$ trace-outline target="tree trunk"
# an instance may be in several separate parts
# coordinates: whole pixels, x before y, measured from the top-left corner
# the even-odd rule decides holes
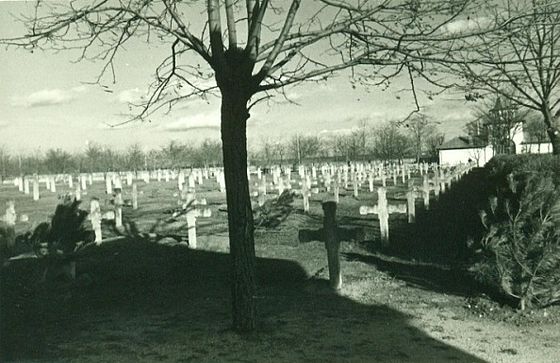
[[[552,153],[555,155],[560,155],[560,116],[558,113],[553,116],[551,110],[545,108],[543,112],[545,125],[547,126],[547,133],[549,137],[550,141],[552,145]]]
[[[246,122],[249,116],[247,108],[248,99],[239,92],[222,90],[221,123],[221,132],[223,147],[223,159],[227,198],[229,238],[231,262],[231,287],[233,307],[233,329],[239,332],[248,332],[254,330],[256,323],[256,308],[254,298],[256,288],[255,277],[255,255],[253,229],[253,219],[247,174],[247,153]]]
[[[555,128],[554,131],[549,130],[547,131],[552,145],[552,153],[555,155],[560,155],[560,136],[556,130]]]

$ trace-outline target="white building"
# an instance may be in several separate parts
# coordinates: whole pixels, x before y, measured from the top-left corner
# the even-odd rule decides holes
[[[484,166],[494,155],[504,153],[503,146],[501,150],[494,150],[492,145],[479,142],[470,137],[463,136],[454,138],[444,143],[438,148],[439,152],[439,163],[442,164],[454,165],[471,161],[476,162],[478,166]],[[526,153],[552,153],[552,146],[551,142],[541,143],[525,141],[526,137],[521,123],[520,123],[511,128],[510,139],[513,143],[508,147],[511,153],[519,154]]]
[[[464,136],[466,137],[456,137],[442,144],[439,148],[439,163],[443,165],[455,165],[463,163],[467,163],[473,161],[477,163],[477,166],[484,166],[494,155],[493,149],[491,145],[485,145],[477,143],[471,138]]]
[[[480,128],[478,119],[475,124],[476,128],[474,132],[478,137],[457,137],[442,144],[439,148],[439,163],[453,165],[472,161],[476,162],[478,166],[484,166],[494,155],[501,154],[544,153],[552,153],[552,143],[532,142],[524,130],[524,122],[518,117],[517,110],[517,106],[508,102],[502,103],[501,97],[497,97],[494,106],[483,120],[485,122]],[[483,143],[482,140],[488,140]]]

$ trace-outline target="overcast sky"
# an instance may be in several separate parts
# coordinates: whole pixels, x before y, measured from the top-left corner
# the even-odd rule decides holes
[[[119,54],[116,61],[117,83],[103,82],[107,88],[88,84],[96,79],[102,64],[86,62],[73,63],[77,52],[28,51],[12,48],[1,48],[0,87],[0,145],[14,151],[32,151],[58,147],[68,150],[84,149],[86,142],[94,142],[120,148],[139,142],[147,149],[160,147],[171,140],[186,142],[219,137],[219,99],[202,100],[194,99],[178,106],[169,114],[152,117],[150,122],[128,124],[123,127],[110,127],[127,119],[129,110],[127,103],[145,94],[155,67],[165,57],[167,49],[141,41],[128,44],[126,51]],[[410,93],[397,92],[405,86],[406,79],[397,80],[389,90],[352,88],[348,77],[342,74],[320,84],[307,84],[287,89],[288,97],[299,104],[288,103],[279,96],[274,103],[257,105],[252,111],[248,126],[250,145],[256,146],[264,138],[285,139],[297,132],[304,134],[329,134],[348,131],[357,127],[365,117],[372,127],[387,120],[402,119],[414,108]],[[470,118],[472,104],[466,104],[460,95],[437,98],[433,101],[422,97],[421,102],[425,112],[441,123],[440,127],[448,139],[461,133],[463,126]],[[23,34],[23,26],[11,16],[33,9],[32,2],[12,2],[0,1],[0,39]]]

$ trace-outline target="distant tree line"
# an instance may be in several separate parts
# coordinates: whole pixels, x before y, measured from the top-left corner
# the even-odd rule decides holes
[[[251,151],[249,157],[253,164],[293,163],[295,164],[314,161],[335,161],[342,162],[364,160],[400,160],[404,159],[427,160],[437,159],[437,147],[444,142],[444,134],[438,130],[436,123],[423,114],[417,114],[405,123],[389,122],[370,127],[366,121],[362,121],[358,127],[347,133],[324,135],[303,135],[297,134],[287,139],[262,138]]]
[[[302,135],[298,134],[283,140],[264,138],[252,148],[249,157],[251,164],[266,165],[281,163],[291,163],[296,164],[315,161],[335,161],[342,162],[364,160],[401,160],[406,158],[421,159],[437,159],[437,147],[444,141],[444,135],[437,129],[437,125],[424,115],[420,114],[403,124],[388,122],[373,127],[362,121],[359,127],[348,133],[324,136],[320,135]],[[0,173],[3,177],[19,175],[117,171],[118,170],[144,170],[148,169],[215,166],[222,166],[222,157],[221,142],[217,140],[207,139],[196,145],[171,141],[159,149],[145,150],[137,142],[122,150],[90,142],[83,151],[71,153],[60,148],[26,154],[15,154],[0,146]]]
[[[0,146],[0,175],[4,177],[18,175],[72,173],[85,172],[100,172],[124,170],[141,170],[163,168],[198,167],[222,165],[222,158],[221,143],[217,140],[206,139],[199,144],[195,145],[171,141],[159,149],[149,150],[144,150],[140,144],[136,143],[123,150],[119,150],[111,147],[90,142],[83,151],[72,153],[59,148],[25,154],[12,153]]]

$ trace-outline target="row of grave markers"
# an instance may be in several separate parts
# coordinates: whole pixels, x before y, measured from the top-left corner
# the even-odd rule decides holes
[[[381,240],[385,245],[389,240],[389,215],[393,213],[407,213],[409,223],[415,223],[415,204],[416,198],[422,197],[425,209],[429,209],[430,199],[430,192],[433,191],[436,198],[442,193],[446,191],[447,187],[453,182],[459,180],[462,176],[470,171],[474,166],[472,163],[465,165],[461,165],[452,171],[446,174],[436,174],[432,182],[430,182],[427,175],[423,175],[423,182],[420,188],[410,185],[406,193],[406,203],[388,204],[386,194],[386,188],[382,187],[378,188],[377,204],[372,207],[368,206],[361,206],[359,211],[361,215],[376,214],[379,220]]]
[[[285,190],[295,189],[302,195],[304,212],[309,212],[309,197],[313,194],[318,194],[321,190],[331,194],[334,201],[339,202],[341,188],[348,190],[351,182],[352,195],[357,199],[363,188],[363,184],[367,181],[368,189],[370,193],[374,192],[375,183],[381,181],[382,187],[387,187],[385,171],[381,164],[376,167],[364,168],[341,166],[336,167],[332,166],[320,168],[321,176],[317,175],[317,167],[306,168],[302,166],[298,170],[300,177],[299,182],[292,178],[290,172],[278,167],[271,171],[271,181],[257,169],[257,175],[258,181],[251,185],[257,190],[252,191],[252,196],[257,198],[258,204],[262,205],[267,194],[275,192],[279,195]],[[437,198],[441,190],[443,193],[454,172],[453,169],[426,164],[421,164],[414,166],[404,165],[393,167],[393,185],[398,185],[400,180],[396,178],[397,170],[401,173],[403,184],[407,185],[414,176],[413,172],[423,177],[424,184],[418,193],[422,193],[426,207],[429,207],[429,190],[433,190]],[[429,179],[430,168],[434,177]],[[428,187],[428,183],[439,187]]]
[[[90,220],[94,234],[94,242],[100,245],[103,241],[103,237],[101,225],[103,219],[110,219],[115,221],[115,227],[120,228],[123,226],[122,215],[122,208],[124,204],[121,191],[118,188],[115,192],[114,207],[111,211],[103,213],[98,198],[95,197],[90,200],[90,212],[87,218]],[[198,206],[207,204],[205,199],[197,200],[194,193],[189,192],[185,194],[185,199],[182,205],[182,209],[184,213],[177,213],[177,215],[184,214],[187,224],[189,245],[192,249],[197,247],[196,230],[196,221],[198,217],[211,217],[211,210],[207,208],[203,209],[196,208]],[[15,203],[12,199],[6,202],[6,210],[0,221],[11,227],[15,226],[17,219],[17,215],[15,207]],[[20,220],[24,222],[28,221],[27,215],[22,215]],[[133,205],[136,193],[134,193],[136,184],[133,184]]]
[[[194,188],[212,175],[216,178],[220,192],[225,192],[225,180],[222,168],[180,170],[160,169],[154,171],[93,173],[74,175],[67,174],[57,175],[40,175],[16,177],[14,183],[24,195],[33,192],[33,200],[40,200],[40,183],[44,182],[47,190],[56,193],[57,189],[57,182],[63,181],[70,189],[74,189],[74,178],[76,178],[75,194],[80,197],[94,181],[105,181],[107,194],[111,194],[114,188],[121,188],[125,179],[128,186],[132,185],[134,180],[142,180],[146,183],[150,183],[150,180],[165,181],[177,180],[178,189],[182,190],[186,181],[189,188]],[[328,191],[333,184],[333,188],[340,187],[348,188],[350,182],[354,185],[355,195],[367,176],[371,193],[374,180],[382,180],[383,187],[387,185],[387,178],[392,177],[393,185],[397,185],[399,177],[404,184],[411,176],[411,172],[418,171],[422,175],[434,168],[435,164],[393,164],[386,166],[381,163],[355,163],[348,165],[323,164],[319,166],[313,165],[309,167],[299,166],[298,171],[301,180],[308,176],[312,181],[322,180]],[[272,185],[277,188],[280,195],[283,190],[291,188],[291,167],[276,166],[271,169]],[[258,193],[263,195],[267,194],[266,176],[260,167],[252,167],[247,169],[249,180],[252,174],[256,174],[259,184],[257,185]],[[308,179],[307,186],[312,193],[313,191]],[[265,182],[260,181],[265,178]]]
[[[331,164],[307,167],[300,166],[297,171],[302,180],[298,182],[303,199],[303,209],[309,211],[309,195],[319,192],[319,172],[326,191],[332,190],[334,200],[338,203],[341,184],[346,188],[351,181],[354,197],[358,195],[362,182],[368,181],[370,193],[374,191],[373,180],[381,180],[383,185],[386,186],[386,173],[392,173],[394,182],[396,182],[396,175],[400,175],[403,181],[409,180],[413,171],[425,176],[422,193],[425,205],[429,206],[428,176],[430,169],[436,171],[435,185],[441,184],[440,188],[429,187],[437,194],[445,188],[447,178],[444,169],[432,164],[402,165],[397,164],[386,166],[380,163],[374,164],[355,163],[340,165]],[[114,194],[114,220],[117,227],[122,227],[122,180],[126,179],[126,184],[132,186],[132,209],[138,209],[138,189],[134,179],[135,174],[131,172],[114,173],[79,174],[75,184],[75,198],[81,201],[81,196],[94,181],[105,181],[107,194]],[[146,171],[137,173],[136,177],[147,183],[152,179],[170,181],[177,178],[177,187],[181,193],[185,190],[194,191],[197,184],[201,184],[213,174],[221,192],[225,192],[224,172],[219,168],[213,169],[193,169],[188,174],[183,171],[159,170],[151,173]],[[55,193],[57,180],[65,180],[71,189],[74,185],[74,179],[72,175],[46,176],[40,177],[36,175],[32,178],[22,177],[14,179],[14,183],[24,194],[29,194],[29,185],[32,180],[34,201],[39,199],[39,181],[44,182],[48,190]],[[276,167],[271,170],[272,182],[280,195],[284,189],[292,189],[291,168]],[[100,229],[101,219],[101,210],[98,199],[92,198],[90,206],[90,217],[96,236],[96,243],[103,239]],[[193,241],[192,245],[196,247],[196,217],[208,216],[209,211],[200,211],[197,207],[191,212],[187,212],[186,217],[189,230],[189,239]],[[378,205],[372,209],[363,209],[363,213],[382,213],[386,208],[388,214],[395,211],[403,211],[403,206],[383,208],[384,188],[378,188]],[[260,167],[253,170],[259,181],[257,195],[262,197],[267,194],[267,177]],[[248,169],[249,179],[254,172]],[[415,217],[409,213],[409,219]]]
[[[82,195],[86,195],[88,187],[92,185],[94,181],[104,181],[105,185],[105,191],[107,195],[112,195],[115,190],[123,190],[123,180],[126,180],[126,184],[133,187],[133,197],[137,193],[134,193],[135,185],[135,180],[142,179],[146,184],[154,177],[153,173],[145,172],[140,172],[137,174],[138,178],[134,178],[135,173],[129,172],[123,173],[109,173],[81,174],[77,176],[76,183],[74,183],[74,176],[70,175],[35,175],[31,176],[17,177],[13,180],[13,184],[18,187],[19,191],[26,195],[32,194],[34,202],[40,200],[40,184],[45,183],[45,188],[52,193],[57,193],[57,182],[63,182],[71,190],[66,193],[70,194],[78,200],[82,200]],[[177,186],[180,192],[188,185],[188,189],[194,190],[197,184],[201,184],[210,177],[210,171],[214,175],[219,186],[220,192],[225,192],[225,182],[222,170],[215,169],[211,171],[207,169],[195,169],[188,172],[188,174],[184,171],[175,172],[170,170],[157,170],[155,177],[159,180],[165,179],[166,183],[172,179],[177,179]],[[133,203],[135,210],[137,207],[137,202]]]
[[[386,187],[379,187],[377,203],[374,207],[360,206],[360,214],[364,215],[371,214],[377,214],[379,219],[381,239],[384,244],[388,243],[389,235],[389,214],[394,213],[408,213],[408,222],[413,224],[415,217],[415,199],[420,194],[424,200],[424,206],[429,207],[429,193],[430,189],[445,191],[446,186],[459,179],[473,168],[473,164],[459,166],[444,178],[439,175],[434,180],[433,186],[430,186],[427,175],[423,174],[423,184],[421,190],[411,185],[407,193],[407,203],[394,205],[387,204]],[[342,278],[339,253],[341,241],[350,239],[359,240],[365,235],[363,229],[357,228],[338,228],[336,220],[336,209],[337,203],[333,201],[322,202],[324,216],[323,227],[317,231],[300,230],[299,236],[300,242],[307,242],[313,240],[319,240],[324,242],[327,253],[330,286],[338,291],[342,286]]]

